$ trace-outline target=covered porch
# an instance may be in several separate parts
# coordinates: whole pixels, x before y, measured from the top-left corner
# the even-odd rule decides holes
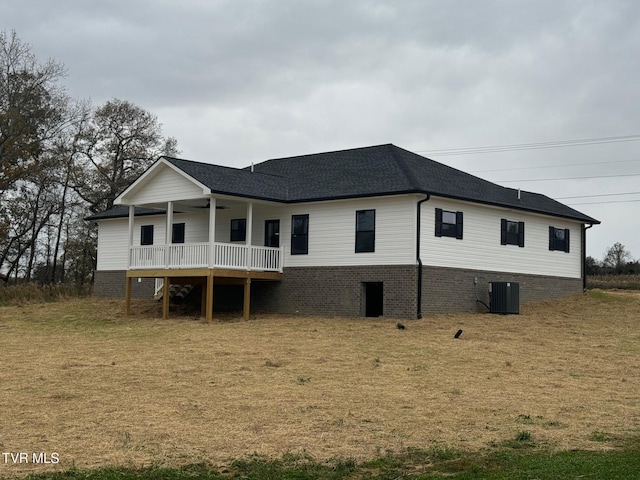
[[[131,283],[133,278],[154,278],[162,282],[163,319],[169,317],[169,290],[172,285],[190,284],[202,286],[201,314],[208,322],[213,319],[214,285],[241,285],[244,291],[243,318],[248,319],[250,312],[251,284],[252,280],[269,281],[280,281],[283,275],[284,249],[280,246],[279,231],[279,209],[277,205],[260,204],[254,209],[254,202],[233,198],[218,198],[211,196],[205,198],[129,205],[126,283],[125,292],[126,314],[130,315],[131,303]],[[136,207],[155,209],[156,213],[142,218],[136,215]],[[144,228],[151,228],[151,235],[145,238]],[[153,232],[162,238],[161,243],[154,239]]]

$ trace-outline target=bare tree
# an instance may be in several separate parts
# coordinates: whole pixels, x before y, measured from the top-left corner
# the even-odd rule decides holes
[[[7,33],[0,30],[0,269],[3,281],[10,277],[16,281],[34,279],[42,283],[64,281],[66,277],[80,285],[90,282],[96,258],[96,229],[82,220],[88,211],[97,212],[110,208],[116,196],[136,178],[160,155],[176,155],[176,139],[163,136],[161,126],[154,115],[126,101],[115,99],[94,110],[88,103],[72,101],[57,83],[65,74],[64,66],[51,60],[40,64],[31,52],[30,46],[21,42],[14,31]]]
[[[0,34],[0,270],[7,266],[10,273],[17,275],[18,271],[29,277],[37,259],[39,235],[59,208],[59,195],[58,188],[60,181],[55,157],[51,155],[53,145],[63,137],[64,133],[77,118],[78,109],[57,83],[64,75],[64,67],[52,60],[40,64],[31,52],[30,46],[21,42],[14,31],[8,34],[2,30]]]
[[[39,65],[29,46],[21,42],[14,31],[9,34],[3,31],[0,34],[0,195],[21,178],[25,171],[37,164],[37,159],[42,151],[43,143],[55,137],[65,126],[65,114],[68,98],[56,83],[65,73],[65,67],[51,60]]]
[[[624,269],[628,262],[633,262],[633,259],[629,251],[626,250],[625,246],[618,242],[616,242],[613,246],[607,249],[603,262],[604,266],[612,270],[612,273],[620,274],[624,272]]]
[[[95,213],[111,208],[116,197],[124,189],[161,155],[176,155],[177,141],[173,138],[163,138],[160,124],[155,115],[127,101],[113,99],[97,109],[82,133],[80,139],[80,152],[74,187],[78,193],[89,205],[90,211]]]

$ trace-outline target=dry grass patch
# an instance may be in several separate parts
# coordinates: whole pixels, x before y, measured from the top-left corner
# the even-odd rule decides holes
[[[435,445],[474,450],[516,439],[524,433],[529,445],[544,445],[559,449],[608,447],[606,439],[640,432],[638,393],[640,389],[640,295],[596,293],[524,307],[520,316],[480,314],[445,315],[405,322],[407,330],[397,330],[393,320],[266,316],[258,316],[247,322],[233,316],[210,324],[188,317],[161,321],[158,304],[140,302],[133,306],[137,317],[123,318],[121,301],[90,299],[0,309],[0,450],[4,452],[59,452],[62,467],[160,463],[173,465],[201,461],[224,462],[250,452],[278,456],[285,452],[306,452],[319,459],[340,456],[362,460],[408,447],[429,448]],[[35,465],[9,466],[0,463],[0,476],[39,470]],[[459,339],[452,338],[459,328],[464,331]]]
[[[623,274],[617,275],[612,274],[608,275],[591,275],[587,277],[587,287],[590,289],[609,289],[640,290],[640,274]]]

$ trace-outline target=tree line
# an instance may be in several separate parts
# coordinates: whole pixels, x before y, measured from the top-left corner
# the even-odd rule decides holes
[[[590,256],[586,257],[586,275],[611,275],[634,274],[640,274],[640,261],[634,259],[630,253],[623,244],[617,242],[607,249],[602,260],[600,261]]]
[[[80,286],[90,282],[95,267],[97,235],[95,226],[83,220],[87,215],[110,209],[117,195],[145,170],[159,155],[177,155],[177,141],[171,137],[165,137],[156,116],[128,101],[115,98],[95,108],[88,100],[70,98],[61,82],[66,74],[64,66],[52,59],[40,63],[28,45],[21,41],[15,31],[0,31],[0,276],[5,282],[74,283]]]

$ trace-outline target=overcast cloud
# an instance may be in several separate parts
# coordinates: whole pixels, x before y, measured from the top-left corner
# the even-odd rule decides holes
[[[554,198],[640,191],[640,140],[579,146],[460,155],[430,155],[433,150],[636,135],[640,139],[640,61],[640,5],[637,1],[505,0],[350,1],[250,0],[207,1],[203,0],[141,0],[90,2],[83,0],[27,0],[20,2],[3,1],[0,30],[15,30],[41,61],[51,58],[66,65],[69,74],[63,81],[71,97],[89,99],[96,106],[114,97],[128,100],[158,115],[166,135],[177,137],[182,158],[239,167],[271,158],[387,143],[391,143],[506,186],[543,193]],[[621,241],[637,259],[640,255],[640,194],[624,196],[562,199],[565,203],[603,222],[588,233],[588,254],[601,259],[606,247]],[[586,176],[601,177],[573,181],[560,178]]]

